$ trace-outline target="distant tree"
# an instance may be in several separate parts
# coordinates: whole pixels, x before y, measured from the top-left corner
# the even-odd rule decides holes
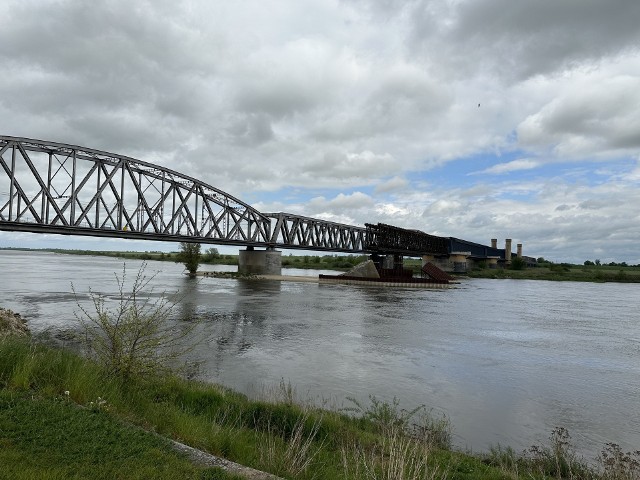
[[[182,242],[180,244],[181,250],[179,256],[179,261],[183,262],[187,270],[191,276],[195,276],[200,262],[200,253],[201,245],[197,243],[190,243]]]
[[[218,259],[221,257],[217,248],[208,248],[203,256],[203,261],[208,262]]]
[[[513,270],[521,270],[525,269],[526,265],[526,263],[524,259],[520,257],[516,257],[511,260],[511,264],[510,268]]]
[[[537,259],[537,263],[544,263],[548,262],[543,258],[545,257],[538,257]]]
[[[601,264],[601,263],[600,259],[595,259],[595,265],[600,266]]]
[[[584,263],[585,266],[593,266],[596,264],[592,261],[588,260],[587,259]]]

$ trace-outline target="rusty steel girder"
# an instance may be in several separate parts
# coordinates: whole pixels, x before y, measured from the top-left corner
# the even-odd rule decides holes
[[[426,254],[448,254],[449,239],[446,237],[441,237],[427,234],[417,230],[409,230],[385,224],[369,224],[365,224],[367,231],[367,238],[372,240],[367,246],[368,251],[391,254],[392,253],[397,254],[418,256]]]

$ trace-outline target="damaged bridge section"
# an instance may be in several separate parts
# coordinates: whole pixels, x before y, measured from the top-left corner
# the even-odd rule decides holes
[[[425,254],[438,255],[447,255],[449,248],[449,238],[430,235],[421,231],[404,229],[386,224],[379,223],[377,224],[365,224],[366,228],[366,238],[368,242],[365,249],[372,253],[379,253],[412,256],[421,256]]]

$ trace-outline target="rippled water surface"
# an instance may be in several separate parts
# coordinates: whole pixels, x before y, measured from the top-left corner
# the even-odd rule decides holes
[[[466,280],[455,289],[434,291],[205,278],[195,282],[183,276],[181,264],[151,262],[146,272],[160,271],[153,282],[156,293],[181,291],[176,315],[180,322],[195,316],[203,319],[208,340],[198,347],[196,355],[203,360],[203,377],[249,393],[265,385],[277,385],[282,377],[295,386],[299,395],[316,399],[329,398],[340,403],[349,395],[365,401],[370,393],[387,400],[398,397],[406,408],[422,404],[449,415],[454,426],[454,441],[459,447],[482,450],[499,443],[520,450],[545,441],[554,426],[568,428],[579,451],[592,459],[606,442],[618,442],[625,450],[640,449],[640,285],[498,280]],[[0,304],[24,314],[34,331],[73,329],[76,306],[70,283],[84,296],[89,289],[112,296],[118,291],[113,272],[122,273],[122,259],[4,251],[0,253],[1,274]],[[127,275],[134,275],[141,262],[127,261]],[[318,275],[318,271],[284,271],[291,275]]]

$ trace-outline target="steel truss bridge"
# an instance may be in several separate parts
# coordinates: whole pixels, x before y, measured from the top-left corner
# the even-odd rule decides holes
[[[125,156],[77,146],[18,137],[0,136],[0,230],[165,241],[356,253],[389,253],[411,255],[430,253],[447,253],[447,239],[420,232],[381,224],[359,227],[285,213],[261,213],[249,205],[221,190],[173,170]]]

